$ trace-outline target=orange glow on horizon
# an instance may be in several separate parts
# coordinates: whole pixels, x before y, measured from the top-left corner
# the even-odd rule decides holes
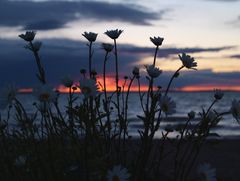
[[[240,86],[231,85],[213,84],[198,84],[196,85],[190,85],[183,87],[174,89],[172,89],[176,91],[191,92],[211,91],[212,91],[215,89],[220,89],[226,91],[239,91],[240,93]],[[115,79],[116,78],[108,77],[107,76],[106,81],[107,92],[112,92],[116,91],[115,83]],[[61,93],[67,93],[69,92],[69,88],[68,88],[63,85],[60,85],[55,88]],[[22,88],[17,90],[20,93],[31,93],[33,92],[33,88]],[[138,89],[137,82],[135,79],[130,90],[132,92],[138,92]],[[103,85],[103,80],[101,77],[97,79],[99,90],[101,93],[103,90],[103,89],[100,85],[104,86]],[[141,92],[149,91],[148,90],[148,85],[141,85]],[[126,92],[128,88],[128,83],[129,85],[130,80],[128,79],[124,88],[125,93]],[[123,78],[122,80],[119,80],[119,86],[123,87],[124,82]],[[80,93],[79,87],[77,90],[75,90],[76,93]],[[79,83],[77,82],[73,85],[78,86],[79,86]]]
[[[33,89],[31,88],[22,88],[17,90],[19,91],[17,92],[22,93],[32,93],[33,91]]]
[[[116,91],[115,78],[111,77],[106,77],[106,88],[107,92],[112,92]],[[98,76],[97,81],[100,93],[102,90],[103,92],[103,87],[101,86],[105,85],[103,83],[103,78]],[[67,93],[69,92],[69,88],[64,87],[66,86],[60,85],[57,88],[58,91],[62,93]],[[135,79],[131,87],[130,91],[137,92],[139,88],[138,87],[136,82]],[[124,91],[127,91],[130,80],[128,79],[124,87]],[[120,79],[119,82],[119,87],[120,85],[122,89],[123,88],[124,82],[126,80]],[[146,91],[148,90],[148,86],[144,85],[141,86],[141,91]],[[79,86],[79,84],[78,82],[73,85]],[[78,89],[74,92],[80,92],[80,90]]]

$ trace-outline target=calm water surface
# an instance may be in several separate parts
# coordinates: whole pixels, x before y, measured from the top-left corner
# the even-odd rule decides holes
[[[198,113],[204,108],[207,109],[210,105],[213,100],[213,92],[171,92],[169,94],[176,103],[177,108],[176,111],[178,112],[168,117],[175,117],[174,121],[164,121],[162,125],[163,127],[169,124],[174,126],[179,124],[184,123],[185,119],[176,119],[179,117],[186,117],[188,112],[192,110]],[[129,124],[130,126],[130,135],[137,136],[137,130],[141,129],[142,125],[141,121],[137,120],[137,115],[143,115],[142,110],[140,104],[138,93],[131,93],[129,97],[129,103],[128,116],[131,120]],[[212,132],[215,132],[226,138],[226,137],[231,136],[240,136],[240,125],[233,119],[231,115],[229,115],[224,117],[224,118],[219,124],[219,126]],[[223,99],[216,103],[213,108],[218,112],[223,112],[229,110],[231,105],[231,101],[234,99],[240,100],[240,92],[225,92]],[[26,109],[29,113],[33,112],[33,103],[36,102],[36,98],[31,94],[21,94],[17,96],[23,104]],[[65,106],[67,102],[67,94],[60,94],[59,104],[63,113],[65,110]],[[2,117],[6,116],[6,111],[1,111]],[[160,135],[160,132],[157,132],[158,136]],[[81,100],[81,95],[79,100]]]

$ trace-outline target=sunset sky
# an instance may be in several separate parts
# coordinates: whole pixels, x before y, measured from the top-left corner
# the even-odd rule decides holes
[[[144,83],[145,74],[144,65],[153,63],[154,46],[149,39],[150,35],[164,37],[164,42],[160,49],[156,65],[164,72],[154,84],[165,87],[171,75],[181,64],[177,54],[185,52],[194,57],[198,63],[198,71],[184,69],[174,84],[175,89],[187,91],[210,90],[217,88],[233,90],[240,90],[240,0],[159,0],[111,0],[105,1],[83,0],[24,0],[0,0],[0,86],[13,83],[24,90],[38,85],[38,81],[35,75],[37,70],[32,53],[24,48],[25,42],[17,36],[27,30],[37,30],[36,40],[44,42],[40,53],[46,72],[47,81],[53,86],[59,87],[61,78],[65,75],[71,75],[77,83],[80,78],[79,70],[88,67],[86,39],[81,35],[85,31],[90,31],[98,33],[97,41],[94,45],[94,51],[93,66],[99,74],[99,80],[101,80],[104,52],[100,46],[102,42],[113,43],[104,33],[108,29],[120,29],[125,30],[118,39],[119,47],[119,66],[121,79],[126,75],[131,76],[131,71],[134,66],[139,66],[141,70],[141,78]],[[109,85],[114,85],[114,60],[112,54],[107,64]]]

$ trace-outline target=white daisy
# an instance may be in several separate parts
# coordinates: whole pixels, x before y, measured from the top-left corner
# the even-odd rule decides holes
[[[106,35],[112,39],[117,39],[123,31],[124,30],[120,30],[116,29],[117,30],[107,30],[105,33]]]
[[[199,165],[198,169],[198,173],[201,178],[201,181],[217,181],[216,176],[216,170],[215,168],[211,168],[210,164],[206,163]]]
[[[42,85],[38,87],[35,90],[34,88],[34,93],[37,98],[40,102],[53,102],[56,98],[57,94],[56,96],[56,92],[53,91],[53,88],[48,85],[44,84],[46,85]]]
[[[162,72],[163,71],[153,65],[147,65],[149,66],[145,66],[149,76],[153,78],[155,78],[159,76]]]
[[[5,109],[7,105],[11,104],[14,99],[15,99],[17,92],[17,90],[15,86],[13,85],[9,85],[7,86],[1,90],[0,97],[0,109]]]
[[[113,169],[108,171],[107,176],[107,181],[129,181],[130,173],[129,175],[128,170],[120,165],[116,165],[118,166],[114,166]]]
[[[162,96],[159,101],[161,110],[166,114],[172,114],[176,112],[176,103],[173,101],[172,101],[170,97],[166,96]]]
[[[15,161],[15,165],[19,167],[24,166],[25,165],[27,160],[26,156],[21,155],[17,157]]]
[[[85,95],[83,96],[88,97],[90,96],[94,97],[96,96],[98,91],[98,87],[95,80],[91,79],[82,79],[78,82],[80,82],[80,87],[79,85],[81,92]]]
[[[61,81],[64,86],[69,88],[72,87],[73,83],[73,81],[71,77],[69,76],[64,76]]]
[[[157,46],[161,46],[164,39],[165,38],[157,37],[154,36],[153,39],[151,36],[150,38],[151,42],[155,45]]]
[[[188,55],[184,53],[182,53],[182,57],[180,54],[179,57],[182,62],[183,66],[184,66],[189,69],[194,69],[197,70],[193,67],[197,67],[197,62],[193,62],[195,61],[194,58],[189,55]]]

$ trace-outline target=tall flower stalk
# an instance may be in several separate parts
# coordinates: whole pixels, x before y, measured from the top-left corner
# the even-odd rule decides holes
[[[92,78],[92,56],[93,54],[92,49],[92,45],[94,41],[95,43],[97,36],[97,34],[92,32],[85,32],[82,34],[89,42],[89,46],[88,44],[89,48],[89,58],[88,56],[89,61],[88,59],[89,65],[89,77]]]
[[[105,54],[104,60],[103,73],[103,79],[104,85],[103,85],[104,87],[103,88],[105,100],[104,105],[105,103],[104,107],[107,114],[107,123],[109,138],[110,138],[111,131],[110,120],[109,102],[107,95],[106,77],[106,65],[108,58],[109,53],[112,51],[113,47],[113,45],[111,44],[103,43],[102,46],[106,53]]]
[[[116,40],[120,35],[123,31],[124,30],[119,30],[118,29],[114,30],[106,31],[105,34],[110,37],[110,38],[114,40],[114,47],[115,63],[115,71],[116,75],[115,78],[116,84],[117,100],[117,106],[118,118],[120,118],[120,93],[119,80],[118,63],[118,59],[117,44]]]
[[[18,36],[29,43],[29,44],[24,47],[26,48],[33,52],[36,62],[38,69],[38,74],[36,74],[38,78],[41,83],[46,84],[45,72],[43,66],[42,66],[40,58],[38,52],[40,50],[42,43],[40,42],[33,42],[34,38],[35,38],[36,32],[32,31],[28,31],[24,34],[22,34]]]

